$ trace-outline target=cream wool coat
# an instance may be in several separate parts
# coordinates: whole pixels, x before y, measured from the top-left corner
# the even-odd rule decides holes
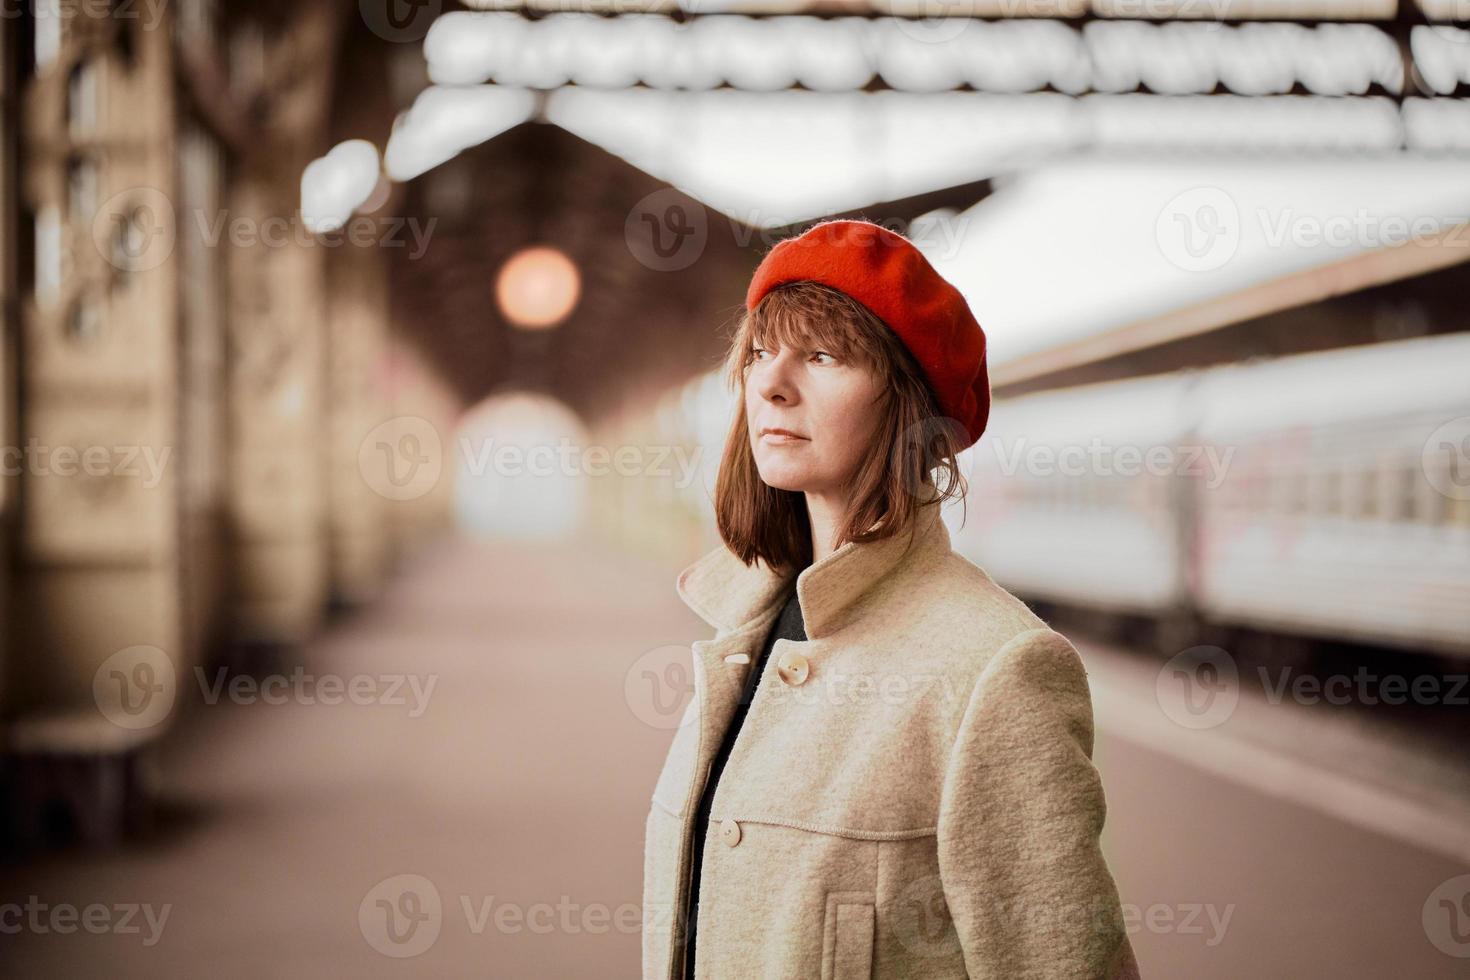
[[[984,978],[990,980],[1106,980],[1137,975],[1114,881],[1098,847],[1106,806],[1092,752],[1093,724],[1086,673],[1074,647],[968,559],[954,552],[938,506],[922,507],[915,533],[867,543],[848,542],[800,573],[795,584],[808,640],[777,640],[717,789],[702,861],[695,980],[811,980]],[[708,768],[789,581],[759,564],[747,567],[722,545],[679,573],[676,591],[717,633],[692,645],[694,692],[656,782],[645,827],[643,966],[644,980],[673,980],[684,975],[680,923],[687,910],[693,817]]]

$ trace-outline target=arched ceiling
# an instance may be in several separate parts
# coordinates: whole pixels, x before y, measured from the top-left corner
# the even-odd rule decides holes
[[[549,124],[525,123],[409,182],[402,202],[402,217],[428,231],[429,247],[416,257],[410,249],[394,249],[391,280],[394,325],[425,352],[457,393],[468,403],[500,390],[522,388],[555,394],[586,419],[613,408],[635,392],[666,387],[719,363],[724,329],[732,325],[758,254],[738,242],[742,230],[601,149]],[[559,327],[526,332],[509,324],[496,307],[493,282],[502,263],[521,248],[549,244],[569,256],[581,274],[581,296],[573,312]],[[624,231],[641,200],[660,191],[675,196],[657,204],[682,204],[688,214],[705,214],[703,242],[686,243],[698,256],[684,268],[664,270],[641,262]],[[666,206],[653,217],[667,218]]]

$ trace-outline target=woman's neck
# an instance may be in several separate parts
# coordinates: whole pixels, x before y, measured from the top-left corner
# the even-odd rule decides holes
[[[847,506],[846,498],[837,495],[810,491],[805,493],[807,510],[811,526],[812,556],[813,563],[821,560],[836,550],[837,545],[834,541],[838,528],[838,524]]]

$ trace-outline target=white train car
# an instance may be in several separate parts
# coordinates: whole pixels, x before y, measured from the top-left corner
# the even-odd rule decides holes
[[[1083,386],[995,401],[985,437],[968,452],[970,491],[962,528],[956,515],[950,522],[955,546],[1001,582],[1026,596],[1130,613],[1161,614],[1185,601],[1183,537],[1178,515],[1175,449],[1187,435],[1191,416],[1189,393],[1195,378],[1184,373]]]
[[[956,512],[949,518],[956,547],[1022,596],[1110,613],[1143,615],[1171,629],[1184,620],[1470,656],[1470,334],[1450,334],[1064,389],[996,401],[986,437],[968,453],[971,492],[963,528]]]
[[[1470,653],[1470,334],[1451,334],[1288,357],[1210,371],[1196,392],[1202,413],[1197,438],[1232,455],[1222,483],[1213,487],[1195,483],[1196,543],[1190,579],[1196,608],[1208,620],[1461,655]]]

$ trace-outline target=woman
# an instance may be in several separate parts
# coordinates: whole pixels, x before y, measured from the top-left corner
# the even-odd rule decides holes
[[[693,644],[694,692],[653,793],[645,840],[643,974],[645,978],[828,980],[866,978],[1106,980],[1137,975],[1115,885],[1098,846],[1106,802],[1091,756],[1093,730],[1087,676],[1073,646],[952,547],[939,505],[965,491],[955,456],[981,437],[990,411],[984,336],[963,299],[907,239],[868,221],[827,221],[772,248],[753,276],[726,368],[743,398],[722,458],[714,508],[724,544],[680,572],[676,591],[717,633]]]

